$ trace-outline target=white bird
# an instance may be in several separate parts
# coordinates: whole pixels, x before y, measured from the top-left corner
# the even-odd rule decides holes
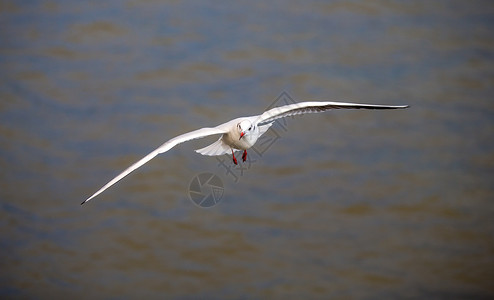
[[[221,135],[217,141],[208,146],[194,151],[203,155],[214,156],[222,155],[231,152],[234,164],[238,164],[233,152],[244,150],[241,160],[246,161],[247,154],[246,150],[253,146],[256,142],[269,128],[275,119],[301,114],[322,112],[332,109],[400,109],[410,107],[407,105],[394,106],[335,102],[302,102],[274,108],[267,111],[260,115],[247,117],[241,117],[211,128],[206,127],[180,135],[169,140],[137,162],[129,167],[110,181],[87,199],[81,203],[81,205],[92,199],[159,154],[166,152],[175,146],[179,144],[187,141],[212,135]]]

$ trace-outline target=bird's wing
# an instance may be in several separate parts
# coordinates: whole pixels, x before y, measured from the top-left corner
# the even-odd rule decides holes
[[[81,205],[85,203],[98,195],[138,168],[143,165],[156,156],[169,150],[178,144],[191,140],[208,136],[218,134],[222,134],[227,132],[224,128],[223,124],[215,128],[204,128],[183,134],[169,140],[137,162],[132,165],[125,170],[105,185],[90,197],[80,204]],[[222,128],[217,128],[221,126]]]
[[[262,124],[274,121],[275,119],[301,114],[323,112],[330,109],[398,109],[410,107],[407,105],[394,106],[384,105],[360,104],[353,103],[335,102],[300,102],[302,103],[297,103],[274,108],[267,111],[257,117],[255,122],[258,124]]]

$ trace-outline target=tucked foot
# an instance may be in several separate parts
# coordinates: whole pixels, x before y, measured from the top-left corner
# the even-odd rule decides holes
[[[236,166],[238,164],[237,160],[234,154],[233,149],[232,150],[232,154],[233,162]]]
[[[245,162],[247,157],[247,152],[248,151],[244,150],[242,157],[243,162]]]

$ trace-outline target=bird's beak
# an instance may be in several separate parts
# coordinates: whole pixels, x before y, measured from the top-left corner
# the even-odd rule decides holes
[[[241,132],[239,140],[242,139],[242,138],[245,134],[245,132]]]

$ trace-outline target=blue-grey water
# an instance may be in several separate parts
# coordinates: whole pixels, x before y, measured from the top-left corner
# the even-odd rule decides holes
[[[0,297],[5,298],[100,298],[125,299],[268,298],[289,299],[494,298],[494,2],[490,1],[130,1],[53,1],[0,1]],[[192,151],[215,141],[214,137],[185,143],[161,155],[84,206],[79,204],[122,170],[170,138],[193,129],[220,124],[235,117],[259,114],[272,105],[282,105],[291,101],[323,100],[386,104],[410,104],[411,109],[395,111],[333,111],[294,118],[277,124],[266,143],[249,152],[249,160],[234,168],[230,156],[204,157]],[[189,199],[189,185],[195,175],[206,172],[217,175],[224,185],[223,196],[217,205],[204,210]]]

